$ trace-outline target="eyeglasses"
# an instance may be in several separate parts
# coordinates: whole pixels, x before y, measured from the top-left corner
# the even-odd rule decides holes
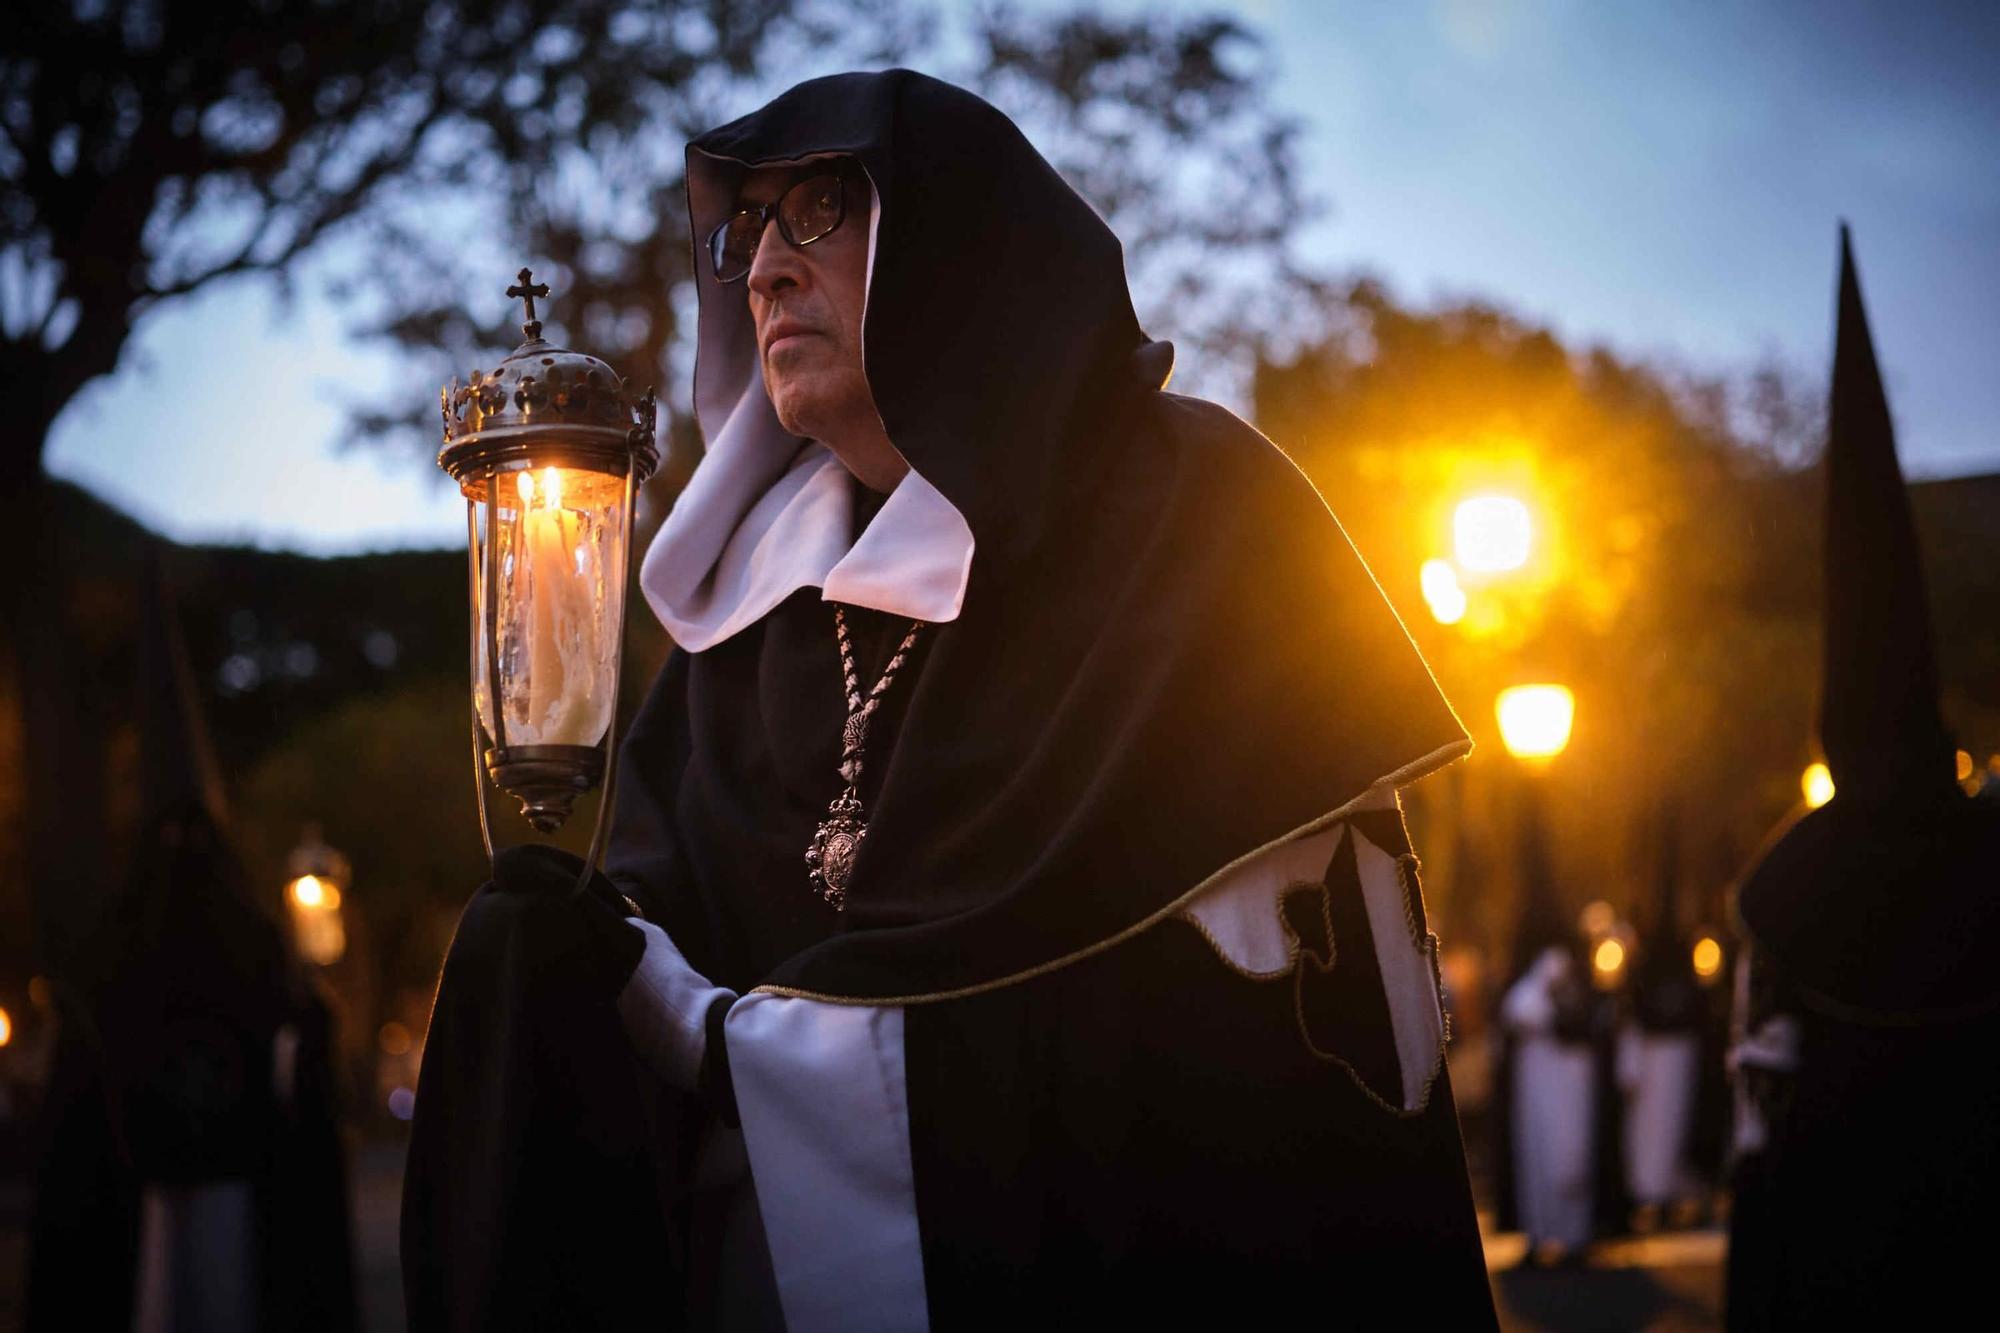
[[[801,248],[829,234],[842,224],[846,209],[846,171],[834,171],[813,175],[789,187],[776,201],[758,207],[739,210],[726,219],[709,236],[709,248],[714,274],[718,282],[731,283],[747,276],[768,223],[775,217],[781,234],[790,245]]]

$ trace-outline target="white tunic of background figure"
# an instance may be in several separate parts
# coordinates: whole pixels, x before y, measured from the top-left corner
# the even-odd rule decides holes
[[[1550,947],[1504,995],[1499,1018],[1513,1036],[1512,1130],[1518,1215],[1532,1249],[1553,1241],[1574,1252],[1592,1239],[1594,1194],[1596,1059],[1588,1043],[1561,1041],[1556,1034],[1557,989],[1572,982],[1573,959],[1567,950]]]
[[[1620,1032],[1617,1062],[1618,1083],[1624,1095],[1623,1152],[1627,1186],[1634,1205],[1664,1207],[1699,1194],[1699,1186],[1686,1165],[1700,1070],[1701,1041],[1697,1032],[1648,1032],[1630,1023]]]

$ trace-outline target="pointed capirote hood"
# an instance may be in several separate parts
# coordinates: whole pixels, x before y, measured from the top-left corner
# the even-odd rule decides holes
[[[1676,802],[1669,798],[1660,800],[1655,809],[1651,835],[1653,843],[1653,875],[1651,909],[1641,946],[1648,958],[1670,954],[1681,957],[1685,940],[1680,914],[1681,871],[1679,810]]]
[[[1527,791],[1524,796],[1519,824],[1518,865],[1520,900],[1513,943],[1510,983],[1525,975],[1549,948],[1575,949],[1579,941],[1573,915],[1562,903],[1552,862],[1539,791]]]
[[[140,740],[143,778],[142,809],[150,820],[199,810],[219,827],[226,821],[226,800],[210,734],[179,619],[163,553],[155,545],[145,556],[139,596]]]
[[[1842,228],[1838,325],[1826,456],[1825,653],[1820,737],[1837,789],[1832,800],[1781,825],[1758,855],[1736,894],[1739,922],[1755,947],[1781,969],[1792,992],[1809,1006],[1841,1020],[1874,1026],[1909,1026],[1952,1022],[2000,1007],[2000,972],[1992,965],[2000,931],[2000,802],[1967,798],[1953,781],[1953,747],[1942,721],[1926,596],[1909,503],[1895,456],[1892,425],[1864,313],[1847,230]]]
[[[1634,1015],[1645,1030],[1656,1032],[1691,1030],[1700,1024],[1704,1008],[1693,967],[1689,935],[1681,920],[1680,905],[1682,886],[1679,806],[1670,796],[1659,801],[1651,833],[1654,856],[1651,911],[1640,944],[1639,957],[1631,975]]]
[[[1893,427],[1864,308],[1847,227],[1841,227],[1838,311],[1825,464],[1824,617],[1820,739],[1840,799],[1873,805],[1951,795],[1953,747],[1940,715],[1938,679],[1925,583],[1906,487],[1897,462]]]

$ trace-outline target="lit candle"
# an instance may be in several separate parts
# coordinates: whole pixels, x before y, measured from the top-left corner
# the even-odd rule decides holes
[[[517,473],[522,505],[518,562],[512,572],[519,632],[526,635],[525,717],[517,741],[510,727],[511,743],[589,745],[597,743],[607,725],[600,699],[605,697],[603,628],[598,604],[604,591],[594,586],[587,516],[564,505],[564,478],[560,469],[542,469],[539,488],[532,472]]]

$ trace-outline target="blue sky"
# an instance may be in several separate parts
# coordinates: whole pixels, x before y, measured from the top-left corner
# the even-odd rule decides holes
[[[1811,377],[1821,374],[1830,349],[1836,220],[1850,221],[1908,472],[1922,476],[2000,470],[2000,44],[2000,5],[1895,6],[1851,0],[1618,4],[1571,0],[1415,0],[1408,3],[1262,0],[1233,9],[1269,39],[1279,65],[1273,100],[1304,122],[1301,158],[1309,186],[1331,206],[1301,237],[1308,255],[1335,268],[1368,268],[1415,302],[1476,295],[1552,325],[1566,337],[1713,372],[1774,358]],[[288,309],[254,282],[223,287],[142,320],[118,374],[86,391],[58,424],[48,463],[181,540],[236,540],[323,553],[462,541],[463,510],[425,460],[340,448],[341,399],[365,396],[386,363],[352,345],[309,272]]]

